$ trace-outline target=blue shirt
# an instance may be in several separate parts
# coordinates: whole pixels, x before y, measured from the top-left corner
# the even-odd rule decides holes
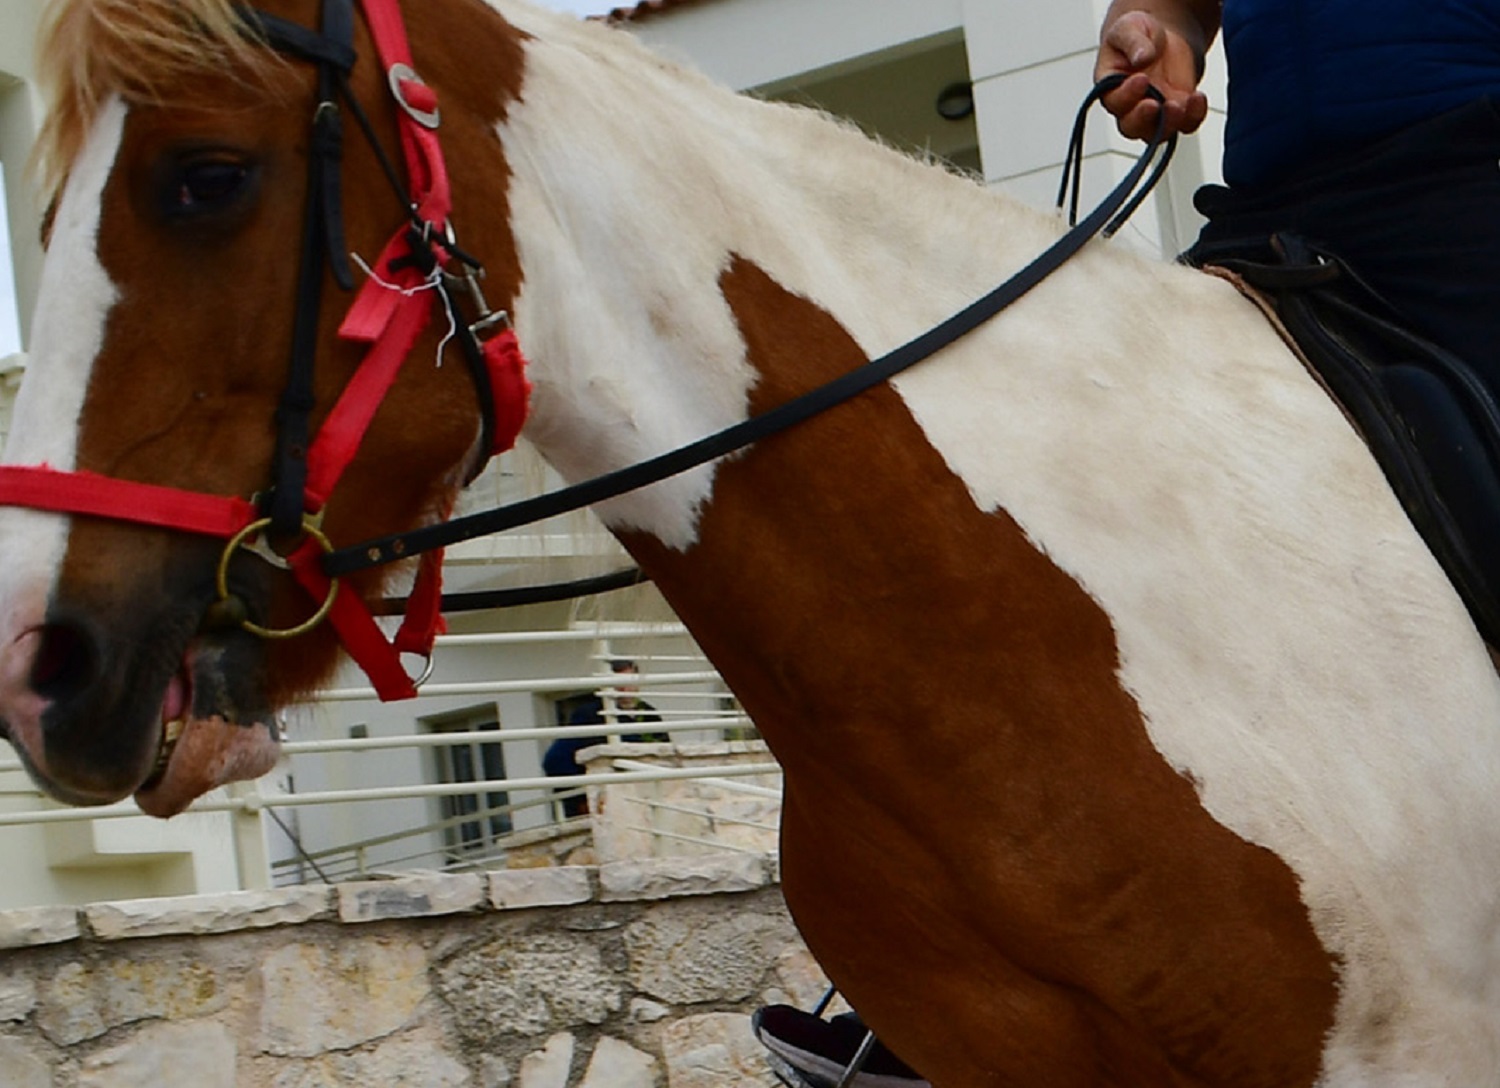
[[[1232,186],[1280,182],[1310,162],[1357,147],[1486,95],[1500,94],[1500,0],[1224,0],[1223,32],[1230,76],[1224,175]]]

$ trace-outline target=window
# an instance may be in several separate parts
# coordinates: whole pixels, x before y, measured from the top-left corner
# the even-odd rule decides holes
[[[8,209],[3,166],[0,166],[0,360],[19,353],[21,349],[20,329],[16,297],[15,274],[8,225]]]
[[[469,860],[496,852],[498,839],[511,832],[513,828],[508,795],[504,790],[464,793],[442,798],[445,838],[451,859]],[[435,747],[438,781],[445,784],[477,783],[502,779],[506,776],[502,743],[476,740]],[[499,732],[499,722],[490,714],[448,720],[429,725],[436,733]]]

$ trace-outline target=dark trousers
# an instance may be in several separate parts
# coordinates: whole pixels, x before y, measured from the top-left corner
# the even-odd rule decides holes
[[[1340,257],[1393,308],[1405,326],[1468,361],[1493,388],[1500,391],[1500,110],[1487,98],[1405,130],[1355,155],[1317,166],[1279,184],[1250,191],[1209,185],[1198,192],[1195,203],[1210,221],[1188,259],[1218,247],[1289,231]]]

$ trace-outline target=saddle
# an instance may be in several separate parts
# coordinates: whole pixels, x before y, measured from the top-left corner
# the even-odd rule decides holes
[[[1267,297],[1298,349],[1363,436],[1410,519],[1462,597],[1485,642],[1500,647],[1500,407],[1495,392],[1466,361],[1404,328],[1391,308],[1341,260],[1295,234],[1278,234],[1258,242],[1203,244],[1186,254],[1188,262],[1204,269],[1223,269]]]

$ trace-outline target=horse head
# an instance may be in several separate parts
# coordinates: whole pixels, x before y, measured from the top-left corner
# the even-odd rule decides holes
[[[300,273],[332,237],[372,265],[411,218],[399,173],[400,108],[366,22],[349,11],[353,66],[330,81],[329,64],[311,62],[297,39],[324,40],[314,0],[269,0],[257,14],[223,0],[62,0],[53,8],[41,55],[56,97],[42,141],[54,194],[30,360],[5,464],[55,472],[60,484],[122,485],[115,506],[147,503],[124,484],[159,486],[167,505],[201,496],[267,510],[281,463],[308,459],[285,416],[306,413],[306,435],[316,436],[370,350],[339,332],[353,297],[329,274],[314,274],[297,295]],[[276,709],[324,680],[336,661],[337,639],[325,624],[295,639],[268,639],[252,631],[297,629],[320,604],[285,572],[280,556],[303,544],[304,529],[266,527],[226,553],[224,539],[146,522],[131,510],[101,518],[64,502],[65,510],[0,508],[0,720],[37,784],[65,803],[100,804],[134,793],[146,811],[170,815],[212,786],[265,773],[277,756]],[[321,539],[348,543],[444,517],[458,486],[483,463],[481,412],[465,365],[442,365],[445,320],[404,332],[403,366],[309,528]],[[485,259],[488,299],[502,309],[517,289],[518,271],[504,216],[504,165],[495,131],[520,81],[518,42],[504,21],[477,3],[427,4],[410,46],[442,103],[444,146],[454,162],[453,220],[482,205],[462,245]],[[309,144],[342,144],[325,200],[310,200]],[[494,67],[479,77],[449,55],[479,36]],[[288,394],[297,322],[312,366],[303,391]],[[366,598],[382,591],[383,575],[354,576],[338,592]],[[348,117],[358,105],[371,119],[370,139],[360,135]],[[309,127],[313,114],[343,116],[345,129]],[[270,48],[277,27],[294,37],[293,48]]]

